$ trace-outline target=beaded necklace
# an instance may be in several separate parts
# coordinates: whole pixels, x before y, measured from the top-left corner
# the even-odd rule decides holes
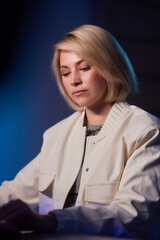
[[[101,129],[103,125],[91,125],[87,123],[87,119],[85,114],[84,121],[84,125],[82,126],[86,126],[87,129],[86,134],[88,136],[94,136],[98,134]]]
[[[93,125],[89,125],[85,126],[87,127],[87,136],[94,136],[98,134],[101,129],[103,125],[95,125],[97,126]]]

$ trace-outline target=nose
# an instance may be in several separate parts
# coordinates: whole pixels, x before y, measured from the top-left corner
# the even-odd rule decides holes
[[[72,73],[70,84],[73,86],[76,86],[82,83],[82,81],[78,73],[77,72],[73,72],[75,73]]]

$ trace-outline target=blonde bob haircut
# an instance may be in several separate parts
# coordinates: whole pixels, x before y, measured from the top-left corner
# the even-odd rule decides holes
[[[94,67],[99,74],[107,81],[108,89],[106,96],[106,101],[109,102],[124,101],[128,96],[136,93],[138,89],[137,79],[135,73],[128,57],[125,52],[114,37],[107,31],[97,26],[91,25],[83,25],[66,34],[63,40],[62,40],[54,46],[55,51],[53,59],[52,65],[57,81],[60,90],[62,94],[70,106],[75,110],[82,110],[83,108],[78,106],[69,96],[66,91],[63,85],[62,80],[60,69],[60,55],[61,51],[67,51],[72,52],[83,59],[87,61],[90,65]]]

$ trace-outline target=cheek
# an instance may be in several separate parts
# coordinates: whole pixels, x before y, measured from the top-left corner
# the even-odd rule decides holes
[[[62,84],[63,88],[61,89],[65,89],[64,90],[69,96],[69,93],[66,82],[62,81]]]
[[[69,83],[66,81],[62,81],[63,88],[64,88],[67,95],[71,98],[73,98],[71,91],[71,87]]]
[[[98,77],[95,76],[94,80],[93,78],[92,86],[94,86],[94,88],[98,91],[103,92],[107,91],[107,87],[108,89],[107,84],[106,79],[105,81],[102,77],[98,76]]]
[[[97,85],[95,90],[99,96],[100,97],[104,97],[105,98],[108,92],[107,82],[103,80],[104,81],[99,80],[99,83]]]
[[[67,82],[62,80],[62,84],[63,86],[66,90],[67,92],[68,90],[68,86]]]

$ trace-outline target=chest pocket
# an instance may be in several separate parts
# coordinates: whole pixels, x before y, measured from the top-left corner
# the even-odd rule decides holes
[[[49,175],[45,173],[40,173],[39,184],[39,210],[40,214],[46,214],[50,211],[54,209],[53,198],[53,187],[55,179],[55,175]]]
[[[110,183],[104,183],[94,184],[86,185],[85,190],[84,198],[85,204],[94,203],[106,205],[109,205],[114,199],[114,198],[119,186],[119,182],[114,182]]]

